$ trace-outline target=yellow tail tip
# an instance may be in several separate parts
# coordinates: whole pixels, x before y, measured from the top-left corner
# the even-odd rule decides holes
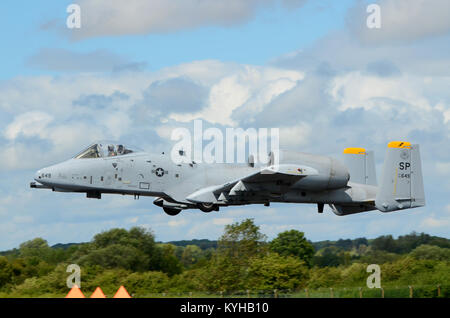
[[[392,141],[388,143],[388,148],[411,148],[411,144],[410,142],[400,141]]]
[[[345,154],[364,154],[366,153],[366,149],[364,148],[345,148],[343,152]]]

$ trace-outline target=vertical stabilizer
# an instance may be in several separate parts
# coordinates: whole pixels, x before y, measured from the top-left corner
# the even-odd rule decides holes
[[[389,143],[384,163],[380,186],[379,185],[375,203],[377,208],[381,211],[386,212],[423,206],[425,205],[425,200],[419,145],[412,145],[408,142],[394,141]]]

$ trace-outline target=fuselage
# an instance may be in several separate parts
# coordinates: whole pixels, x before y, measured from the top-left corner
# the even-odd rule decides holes
[[[262,165],[216,163],[212,164],[190,162],[176,165],[167,154],[151,154],[144,152],[138,152],[125,155],[100,158],[71,159],[39,170],[35,176],[35,180],[44,186],[56,191],[69,192],[83,192],[92,198],[100,198],[102,193],[110,193],[160,197],[169,202],[182,203],[192,207],[192,203],[186,199],[190,194],[203,188],[226,183],[254,173],[261,169]],[[308,203],[349,203],[362,202],[375,198],[377,187],[363,184],[353,184],[348,182],[348,174],[345,169],[337,163],[330,164],[331,168],[326,168],[325,162],[332,160],[328,157],[305,154],[308,165],[317,168],[320,173],[314,176],[308,176],[291,185],[275,184],[258,185],[261,191],[251,196],[247,196],[243,201],[230,202],[230,205],[275,202]]]
[[[182,149],[178,151],[183,160],[177,160],[166,154],[151,154],[123,144],[105,141],[92,144],[70,160],[39,170],[35,176],[36,183],[31,183],[31,188],[46,188],[54,191],[86,193],[86,197],[100,199],[104,193],[140,196],[152,196],[158,198],[152,203],[163,208],[168,215],[177,215],[181,210],[195,208],[205,212],[218,211],[221,206],[256,204],[263,204],[267,206],[272,202],[297,203],[316,203],[319,214],[323,212],[324,204],[328,204],[333,212],[338,215],[346,215],[375,210],[387,212],[417,207],[425,205],[419,146],[400,141],[389,142],[380,186],[377,186],[373,151],[367,151],[363,148],[344,148],[344,165],[337,160],[327,156],[282,150],[270,152],[266,163],[257,163],[254,156],[250,155],[247,163],[205,163],[191,161]]]

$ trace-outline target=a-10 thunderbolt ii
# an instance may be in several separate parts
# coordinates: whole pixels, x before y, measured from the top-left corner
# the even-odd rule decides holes
[[[274,152],[270,153],[268,164],[254,164],[250,155],[248,163],[238,164],[215,163],[211,164],[190,162],[176,165],[167,154],[151,154],[119,144],[97,142],[93,144],[71,159],[37,171],[34,182],[29,185],[33,188],[46,188],[54,191],[86,193],[86,197],[100,199],[103,194],[115,194],[158,197],[153,204],[163,208],[166,213],[173,216],[186,209],[199,209],[204,212],[218,211],[220,207],[235,205],[260,204],[269,205],[273,202],[317,204],[318,212],[322,213],[326,203],[336,215],[348,215],[373,210],[387,212],[423,206],[425,202],[419,147],[408,142],[394,141],[388,144],[380,183],[377,187],[373,152],[360,148],[346,148],[343,152],[343,163],[330,157],[297,152],[279,151],[277,162],[274,162]]]

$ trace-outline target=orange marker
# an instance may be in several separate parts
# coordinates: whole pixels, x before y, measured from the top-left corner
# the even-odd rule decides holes
[[[100,287],[97,287],[95,291],[94,291],[90,297],[91,298],[106,298],[105,294],[103,292]]]
[[[77,285],[74,285],[67,295],[66,294],[65,298],[85,298],[84,294],[81,292],[80,287],[79,289]]]
[[[120,287],[116,293],[113,298],[132,298],[127,291],[124,286],[120,286]]]

